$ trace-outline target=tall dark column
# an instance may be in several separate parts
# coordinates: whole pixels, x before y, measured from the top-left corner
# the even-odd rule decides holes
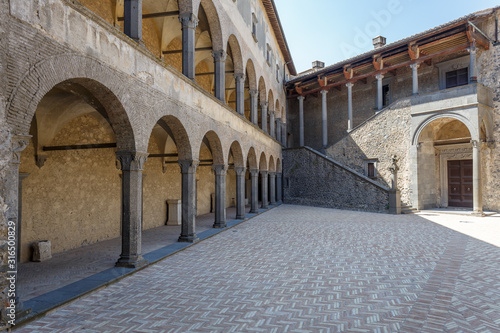
[[[195,80],[195,34],[196,28],[198,24],[198,20],[194,14],[190,13],[182,13],[178,16],[182,27],[182,71],[184,75],[190,79]]]
[[[276,176],[276,182],[277,198],[277,202],[282,202],[282,173],[277,173]]]
[[[268,203],[268,172],[266,171],[261,171],[261,191],[262,203],[261,207],[265,209],[269,208]]]
[[[122,226],[122,252],[115,266],[121,267],[134,268],[142,266],[148,262],[141,256],[142,210],[142,173],[143,167],[148,155],[148,153],[121,151],[117,151],[116,155],[121,164],[122,176],[122,214],[121,218]]]
[[[266,102],[262,102],[260,103],[261,107],[261,126],[262,130],[266,133],[268,133],[267,124],[267,120],[268,110],[267,112],[268,103]]]
[[[181,234],[178,240],[180,242],[195,242],[199,240],[196,234],[195,228],[196,214],[196,169],[199,163],[198,161],[192,160],[178,160],[181,169],[182,177],[181,183],[182,185],[181,191],[182,217]]]
[[[259,212],[258,205],[258,184],[259,170],[257,169],[250,169],[251,181],[251,208],[250,213],[257,213]]]
[[[244,112],[244,105],[245,93],[244,89],[245,79],[245,75],[241,73],[238,73],[234,74],[235,79],[236,91],[236,112],[243,116],[245,115]]]
[[[269,191],[269,200],[271,205],[277,204],[276,203],[276,173],[274,172],[269,172],[269,182],[270,186]]]
[[[215,97],[225,103],[225,68],[226,52],[223,50],[219,50],[217,51],[213,51],[212,54],[214,59],[215,93]]]
[[[250,110],[251,108],[250,120],[253,124],[258,125],[258,90],[252,90],[249,90],[250,98]]]
[[[131,38],[138,42],[142,42],[142,0],[125,0],[124,5],[124,33]]]
[[[245,181],[246,167],[236,167],[234,168],[236,175],[236,219],[245,219]]]
[[[226,228],[226,183],[227,165],[213,165],[213,169],[215,173],[215,219],[213,227],[216,228]]]

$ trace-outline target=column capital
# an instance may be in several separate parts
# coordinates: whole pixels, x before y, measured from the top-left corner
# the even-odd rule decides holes
[[[262,109],[266,109],[267,111],[268,104],[269,103],[265,101],[261,101],[260,104]]]
[[[471,47],[467,48],[467,51],[472,54],[476,54],[477,49],[476,46],[475,42],[474,42],[469,46]]]
[[[117,158],[120,163],[120,169],[123,171],[139,171],[143,170],[144,164],[146,161],[149,154],[144,152],[117,151],[116,154]]]
[[[346,82],[346,87],[351,88],[353,85],[354,87],[354,82],[348,82],[347,84]]]
[[[11,143],[12,153],[11,163],[19,164],[22,151],[29,145],[29,142],[32,136],[30,135],[13,135],[11,139]]]
[[[300,101],[302,101],[306,98],[305,97],[301,95],[296,98]]]
[[[217,62],[225,62],[227,54],[226,53],[224,50],[216,50],[212,51],[212,56],[214,57],[214,61]]]
[[[268,113],[269,115],[274,117],[275,115],[275,110],[268,110]]]
[[[481,141],[479,140],[470,140],[471,144],[472,142],[472,147],[477,149],[481,147]]]
[[[268,175],[268,171],[266,170],[261,170],[260,172],[261,176],[267,176]]]
[[[237,176],[244,176],[246,171],[246,168],[244,167],[236,167],[235,165],[234,169]]]
[[[212,167],[212,168],[217,176],[222,176],[226,175],[228,167],[227,165],[223,164],[214,164]]]
[[[199,21],[196,16],[192,13],[188,12],[184,13],[180,13],[179,16],[179,20],[181,23],[182,29],[187,28],[192,29],[196,29],[197,25],[198,25]]]
[[[249,169],[249,171],[252,177],[253,175],[254,177],[259,175],[259,169],[254,168],[250,168],[252,169]]]
[[[278,117],[277,116],[276,121],[281,123],[281,119],[282,118]]]
[[[414,70],[418,69],[420,67],[420,63],[413,63],[408,66]]]
[[[253,97],[258,96],[259,91],[256,89],[250,89],[249,92],[250,96]]]
[[[192,174],[196,173],[196,168],[198,167],[199,163],[199,161],[197,160],[178,160],[178,163],[181,169],[181,173],[186,174]]]
[[[274,178],[276,176],[276,172],[272,171],[269,171],[268,173],[271,178]]]
[[[234,76],[235,80],[238,81],[244,81],[246,77],[244,73],[235,73]]]
[[[380,80],[382,80],[384,78],[384,74],[378,73],[380,74],[376,74],[375,77],[375,79]]]
[[[329,92],[328,91],[327,89],[323,89],[319,92],[323,95],[325,95]]]

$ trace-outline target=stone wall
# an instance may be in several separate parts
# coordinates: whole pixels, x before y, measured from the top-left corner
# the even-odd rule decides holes
[[[401,200],[406,203],[411,204],[410,199],[410,185],[409,156],[411,121],[411,109],[409,100],[407,99],[395,103],[380,113],[374,116],[356,128],[347,136],[337,142],[326,150],[327,155],[336,161],[366,176],[365,164],[370,160],[376,160],[376,176],[373,180],[386,187],[390,186],[390,178],[391,174],[388,167],[392,164],[392,156],[396,155],[398,159],[398,186],[401,192]]]
[[[387,213],[389,202],[388,190],[380,185],[356,172],[345,167],[309,148],[290,148],[283,151],[284,197],[284,202],[290,204],[307,205],[314,206]]]

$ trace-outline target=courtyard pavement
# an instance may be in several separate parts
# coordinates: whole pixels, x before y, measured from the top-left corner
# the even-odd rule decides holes
[[[425,213],[400,216],[286,205],[282,205],[203,241],[102,289],[87,295],[14,331],[19,332],[347,332],[500,332],[500,216],[478,217]]]

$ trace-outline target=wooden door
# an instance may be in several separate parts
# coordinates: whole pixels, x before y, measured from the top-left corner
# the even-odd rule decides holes
[[[473,207],[473,194],[472,187],[473,183],[472,178],[472,160],[460,160],[456,161],[448,161],[448,205],[456,207]]]

